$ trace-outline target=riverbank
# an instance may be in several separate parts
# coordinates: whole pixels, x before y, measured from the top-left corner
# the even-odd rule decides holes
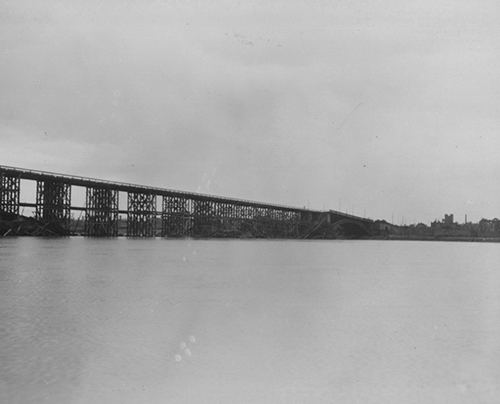
[[[60,226],[53,224],[44,223],[35,219],[36,218],[4,213],[0,213],[0,237],[25,236],[39,237],[84,236],[83,222],[77,221],[73,224],[71,232]],[[355,236],[348,237],[328,232],[321,232],[308,238],[310,239],[349,239],[372,240],[400,240],[423,241],[474,242],[500,242],[500,237],[481,237],[441,235],[432,236],[404,235],[393,235]],[[281,239],[284,237],[273,237],[263,234],[253,234],[248,231],[242,233],[237,231],[216,232],[209,235],[192,235],[188,238],[198,239]],[[117,237],[128,237],[126,234],[126,222],[120,223],[119,229]],[[300,239],[305,237],[290,237],[284,239]],[[181,239],[187,237],[167,237],[173,239]],[[160,231],[154,236],[161,237]]]
[[[387,240],[399,240],[422,241],[434,241],[473,242],[500,242],[500,237],[482,237],[460,236],[407,236],[392,235],[388,236],[379,236],[373,237],[370,239]]]

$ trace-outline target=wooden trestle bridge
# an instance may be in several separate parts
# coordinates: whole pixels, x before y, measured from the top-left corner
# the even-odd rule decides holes
[[[66,235],[78,233],[95,237],[114,237],[120,235],[135,237],[250,237],[273,238],[326,238],[367,236],[373,233],[373,220],[334,211],[319,211],[181,191],[32,170],[0,165],[0,219],[4,226],[1,230],[0,236],[8,234],[22,234],[22,222],[18,226],[21,208],[30,208],[34,215],[28,219],[38,227],[38,234],[53,234]],[[32,201],[21,201],[21,187],[27,181],[36,182],[36,193]],[[72,202],[72,190],[75,186],[85,188],[85,206],[78,206]],[[127,208],[120,210],[119,201],[121,194],[126,194]],[[83,214],[81,231],[77,231],[79,219]]]

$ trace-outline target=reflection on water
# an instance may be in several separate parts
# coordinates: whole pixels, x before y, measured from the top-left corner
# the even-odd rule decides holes
[[[500,244],[357,241],[239,241],[203,240],[51,239],[15,238],[0,240],[0,402],[11,403],[453,403],[497,403],[500,396]]]

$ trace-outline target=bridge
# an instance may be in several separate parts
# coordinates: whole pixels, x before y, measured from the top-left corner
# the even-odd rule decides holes
[[[42,235],[65,235],[78,234],[94,237],[115,237],[121,235],[133,237],[244,237],[305,239],[312,238],[360,237],[372,235],[374,231],[373,220],[332,210],[322,211],[182,191],[47,172],[0,165],[0,236],[21,234]],[[30,186],[36,190],[31,200],[21,200],[21,187]],[[76,188],[83,188],[85,196],[84,201],[75,201],[71,191]],[[21,214],[25,207],[33,213],[28,217]],[[120,208],[119,202],[125,196],[126,208]]]

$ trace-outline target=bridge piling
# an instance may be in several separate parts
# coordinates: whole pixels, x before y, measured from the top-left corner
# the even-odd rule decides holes
[[[85,235],[93,237],[114,237],[118,235],[118,191],[116,190],[103,188],[87,187],[86,192],[85,219]]]
[[[0,211],[3,212],[16,215],[19,215],[20,203],[20,176],[15,174],[10,174],[0,171]]]
[[[193,202],[193,231],[194,235],[202,237],[209,237],[215,230],[212,221],[209,219],[214,217],[213,207],[211,201],[195,200]]]
[[[35,218],[51,228],[57,229],[59,233],[70,234],[71,208],[71,185],[66,183],[47,180],[37,180],[36,197]]]
[[[128,192],[127,223],[127,236],[134,237],[155,237],[156,207],[156,194],[150,193]]]
[[[162,196],[162,228],[161,237],[181,237],[185,235],[184,219],[186,202],[184,198],[171,196]]]

